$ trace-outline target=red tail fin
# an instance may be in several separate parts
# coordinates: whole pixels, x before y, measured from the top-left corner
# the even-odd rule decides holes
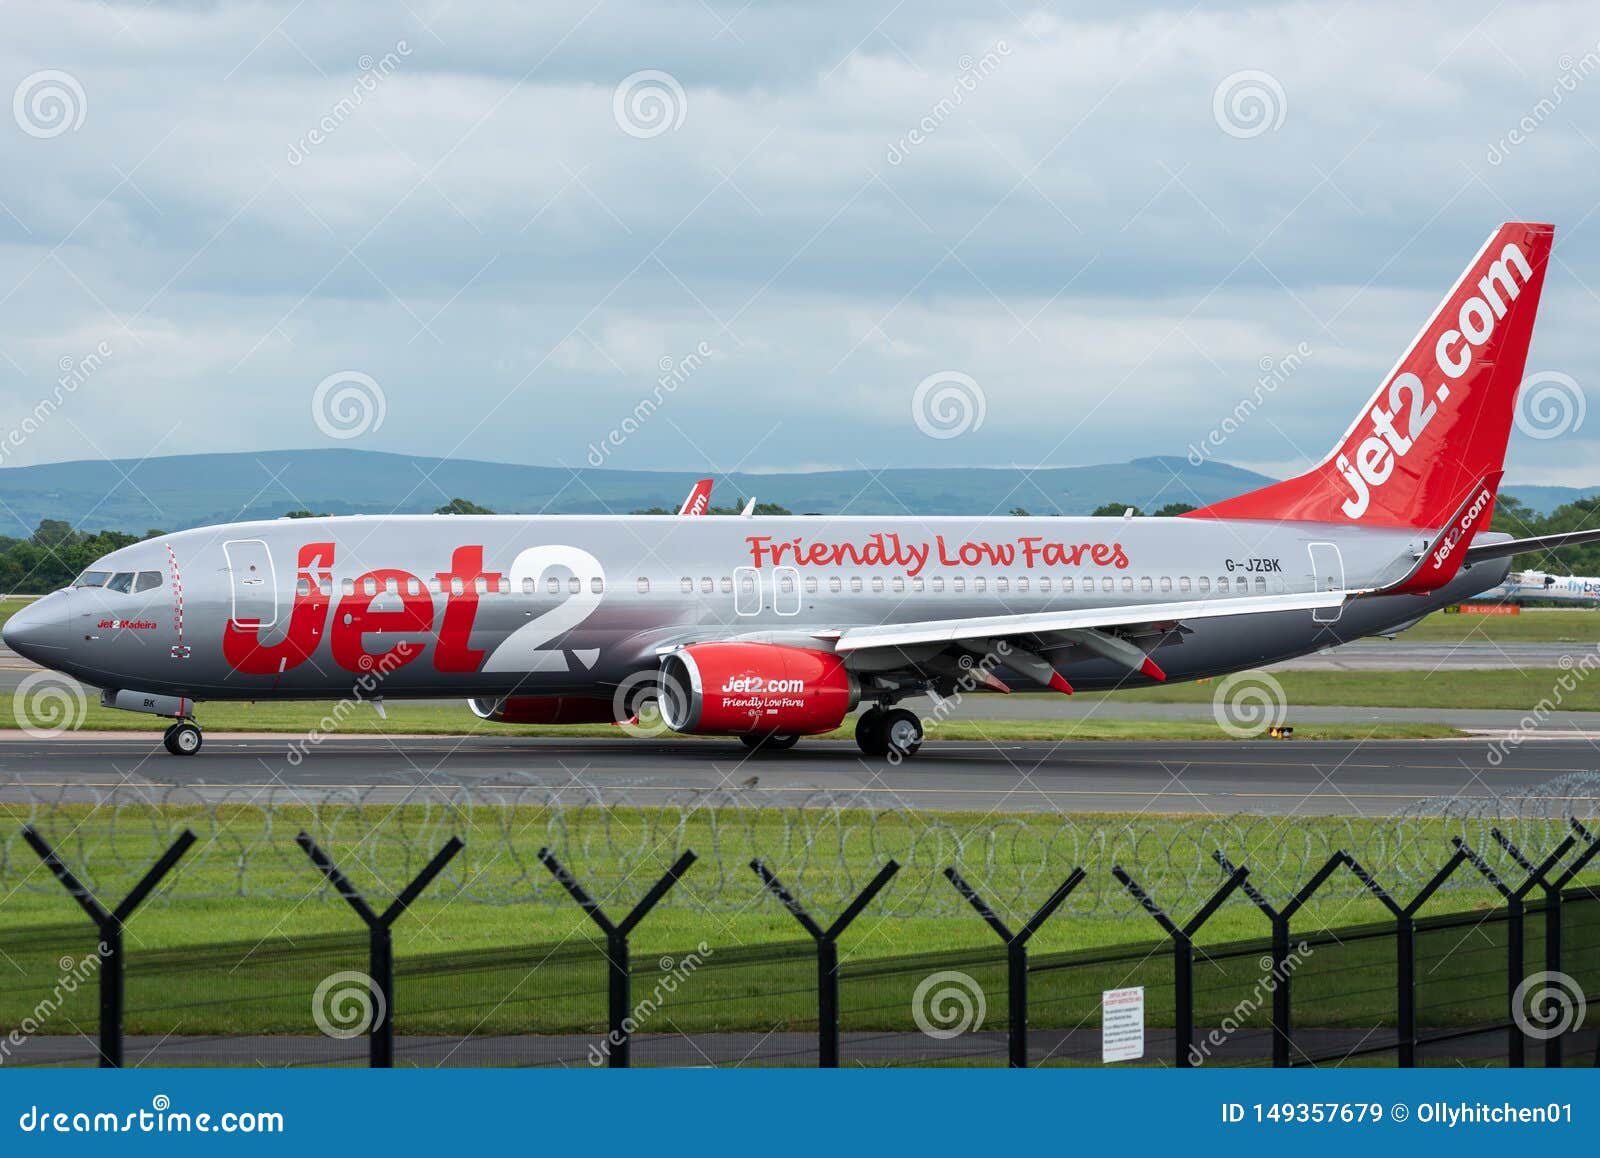
[[[1553,235],[1553,225],[1507,222],[1494,233],[1326,460],[1304,475],[1190,512],[1189,517],[1280,520],[1438,528],[1452,517],[1464,491],[1502,467]]]
[[[713,480],[709,479],[702,479],[697,481],[678,512],[681,515],[704,515],[708,509],[712,490]]]

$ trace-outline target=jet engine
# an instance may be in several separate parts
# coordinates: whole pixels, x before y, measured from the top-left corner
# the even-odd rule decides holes
[[[840,657],[828,652],[779,644],[715,642],[682,647],[663,656],[661,709],[664,722],[674,731],[699,734],[802,735],[832,731],[858,704],[861,688]]]

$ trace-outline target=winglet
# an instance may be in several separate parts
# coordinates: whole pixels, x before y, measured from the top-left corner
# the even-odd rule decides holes
[[[1384,594],[1410,593],[1425,594],[1445,586],[1456,577],[1465,561],[1473,538],[1477,532],[1488,527],[1492,516],[1494,502],[1503,471],[1497,470],[1487,474],[1457,507],[1453,515],[1429,545],[1427,552],[1405,579],[1383,590]]]

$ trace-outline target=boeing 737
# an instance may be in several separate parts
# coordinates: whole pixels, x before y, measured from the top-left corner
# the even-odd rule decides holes
[[[1300,476],[1174,518],[782,516],[700,517],[708,498],[697,491],[678,516],[360,516],[259,521],[181,531],[117,550],[8,620],[3,639],[16,652],[101,690],[104,705],[171,718],[165,747],[181,756],[202,748],[196,706],[215,701],[464,697],[480,718],[525,725],[632,721],[654,701],[665,726],[682,733],[734,736],[758,751],[836,729],[862,704],[854,738],[869,757],[909,756],[923,743],[923,723],[902,701],[971,691],[1114,689],[1224,675],[1399,627],[1501,584],[1516,552],[1600,538],[1600,531],[1522,540],[1487,532],[1550,250],[1552,226],[1509,222],[1494,232],[1325,460]]]

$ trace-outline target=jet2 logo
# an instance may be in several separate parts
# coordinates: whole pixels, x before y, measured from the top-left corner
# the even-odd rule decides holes
[[[1439,542],[1432,552],[1432,568],[1437,571],[1443,568],[1456,547],[1471,531],[1478,520],[1491,503],[1493,497],[1491,488],[1484,487],[1468,509],[1446,533],[1441,536]]]
[[[1352,519],[1360,519],[1368,511],[1374,490],[1383,486],[1392,475],[1397,464],[1408,456],[1451,395],[1449,383],[1461,379],[1472,364],[1475,352],[1486,344],[1534,271],[1520,248],[1508,243],[1477,284],[1477,294],[1466,299],[1459,308],[1454,327],[1445,329],[1436,340],[1434,355],[1437,369],[1444,377],[1430,397],[1422,380],[1411,371],[1395,376],[1385,397],[1369,412],[1370,430],[1354,450],[1354,463],[1346,452],[1338,455],[1335,465],[1353,492],[1341,508]]]
[[[761,694],[776,695],[799,694],[805,691],[805,681],[801,679],[777,679],[767,680],[759,676],[731,676],[719,690],[724,694]]]

